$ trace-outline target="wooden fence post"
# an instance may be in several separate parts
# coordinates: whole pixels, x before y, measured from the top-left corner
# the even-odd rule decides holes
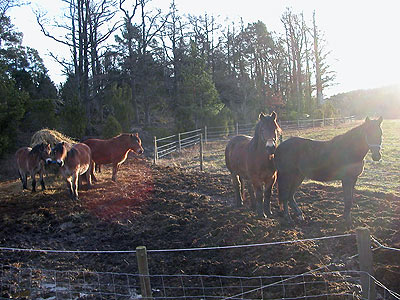
[[[376,300],[376,294],[375,283],[371,276],[373,276],[373,263],[371,245],[371,240],[369,230],[366,228],[357,228],[356,232],[357,236],[357,245],[359,256],[359,262],[361,274],[360,273],[362,292],[362,298],[370,300]]]
[[[178,148],[179,152],[180,152],[182,148],[181,145],[181,133],[178,133]]]
[[[154,137],[154,164],[157,164],[157,151],[158,153],[157,146],[157,140],[155,135]]]
[[[203,136],[204,135],[200,134],[200,170],[203,171]]]
[[[204,143],[207,144],[207,126],[205,126],[204,129]]]
[[[239,135],[239,125],[237,121],[236,124],[236,135]]]
[[[136,253],[138,265],[138,269],[140,278],[140,284],[142,297],[145,299],[153,299],[152,294],[150,282],[148,267],[147,254],[146,247],[144,246],[138,246],[136,249]]]

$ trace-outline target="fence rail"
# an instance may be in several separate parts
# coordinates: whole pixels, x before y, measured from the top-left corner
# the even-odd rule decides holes
[[[235,125],[229,126],[205,127],[201,129],[197,129],[161,138],[154,137],[154,157],[153,162],[157,165],[158,160],[173,153],[178,153],[182,151],[182,149],[192,147],[199,144],[201,149],[203,141],[204,143],[220,141],[225,141],[237,134],[249,135],[253,134],[255,123],[243,124],[236,123]],[[282,129],[287,130],[295,129],[300,130],[317,127],[330,126],[354,121],[354,116],[349,117],[337,118],[313,119],[309,120],[281,121],[279,123]],[[199,159],[201,165],[202,163],[202,156],[200,148],[199,150]]]

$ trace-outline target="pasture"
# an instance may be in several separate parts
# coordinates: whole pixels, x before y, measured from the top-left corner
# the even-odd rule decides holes
[[[232,207],[233,193],[230,180],[218,150],[223,146],[223,142],[206,144],[205,171],[201,172],[191,162],[190,150],[181,156],[162,160],[160,164],[155,166],[145,158],[130,157],[120,168],[118,182],[110,181],[112,168],[106,165],[98,176],[99,181],[90,190],[80,189],[80,201],[74,201],[69,198],[64,181],[50,176],[46,182],[48,190],[34,194],[21,191],[21,182],[14,180],[0,182],[0,246],[16,248],[74,250],[131,250],[143,244],[148,249],[168,249],[239,245],[301,239],[354,233],[354,228],[361,226],[369,228],[373,236],[385,245],[400,248],[400,161],[399,139],[400,121],[383,121],[384,140],[383,161],[374,164],[368,155],[364,173],[360,176],[355,193],[355,206],[352,211],[354,227],[347,230],[342,221],[343,204],[341,187],[336,184],[322,184],[309,181],[304,183],[295,195],[306,219],[293,227],[282,224],[275,193],[272,199],[273,218],[260,220],[247,206],[238,209]],[[221,250],[149,253],[149,274],[179,275],[262,276],[299,274],[324,266],[323,271],[332,271],[345,267],[354,271],[359,267],[356,259],[347,259],[357,253],[355,238],[351,237],[322,241],[307,241],[294,244]],[[16,286],[19,282],[17,276],[6,275],[10,265],[16,268],[36,268],[40,270],[105,272],[137,274],[137,264],[134,254],[24,252],[0,250],[0,257],[2,281],[8,283],[0,288],[0,298],[12,298],[27,299],[34,298],[30,292],[15,294]],[[382,249],[374,252],[376,278],[393,290],[399,292],[398,277],[400,270],[399,256],[395,253]],[[310,130],[305,132],[284,132],[284,138],[293,135],[324,139],[349,129],[347,125],[343,127]],[[356,285],[340,282],[329,283],[322,278],[323,290],[344,293],[357,289]],[[286,286],[286,297],[299,297],[305,294],[312,295],[315,291],[303,285]],[[63,287],[66,279],[70,285],[82,280],[80,272],[65,279],[53,280],[57,286]],[[91,297],[89,292],[82,298],[77,294],[62,297],[63,293],[60,289],[57,299],[109,299],[110,297]],[[264,291],[267,298],[282,297],[282,287],[278,290]],[[217,287],[222,285],[221,277],[212,282]],[[54,293],[54,283],[47,293],[49,299]],[[132,297],[112,297],[112,299],[136,299]],[[164,291],[154,290],[155,298]],[[38,275],[31,278],[34,283],[39,280]],[[184,285],[195,284],[184,281]]]

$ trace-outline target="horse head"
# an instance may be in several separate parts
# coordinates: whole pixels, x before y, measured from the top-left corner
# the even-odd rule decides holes
[[[65,144],[65,142],[61,142],[57,144],[56,144],[54,148],[52,149],[51,153],[53,157],[53,160],[49,161],[49,160],[45,161],[48,163],[55,161],[53,162],[57,163],[61,168],[64,164],[64,162],[67,155],[67,148]]]
[[[40,157],[43,161],[47,162],[50,159],[51,155],[51,148],[50,144],[46,143],[42,143],[40,147]]]
[[[382,130],[380,126],[383,120],[382,116],[376,120],[371,120],[367,116],[364,123],[364,127],[365,141],[372,155],[372,159],[375,161],[379,161],[381,158],[381,152],[380,154],[382,139]]]
[[[130,149],[134,151],[135,153],[140,154],[144,153],[144,149],[143,149],[141,140],[139,137],[138,133],[134,133],[136,134],[130,134],[130,143],[131,141]]]
[[[270,115],[266,115],[262,112],[259,116],[259,121],[256,126],[256,131],[255,136],[259,136],[258,137],[260,143],[265,146],[268,155],[274,154],[277,146],[277,137],[281,130],[277,122],[277,115],[274,110]]]

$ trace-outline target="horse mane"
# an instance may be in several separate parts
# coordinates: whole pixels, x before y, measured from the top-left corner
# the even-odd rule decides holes
[[[40,153],[41,149],[44,145],[44,143],[39,144],[35,145],[29,153],[29,155],[37,154]]]
[[[359,134],[364,127],[365,122],[353,128],[342,134],[336,136],[331,139],[330,141],[334,143],[334,142],[338,142],[342,140],[346,140],[349,138],[353,138]]]

